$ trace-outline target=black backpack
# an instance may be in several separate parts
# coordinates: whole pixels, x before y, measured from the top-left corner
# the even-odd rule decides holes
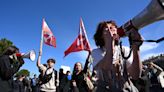
[[[52,73],[48,74],[46,74],[46,73],[48,69],[47,69],[44,75],[39,74],[41,75],[39,75],[39,79],[41,82],[40,86],[42,84],[47,84],[45,83],[49,82],[52,77],[53,72],[55,73],[55,81],[57,78],[57,72],[54,68]],[[56,83],[55,84],[56,86]]]

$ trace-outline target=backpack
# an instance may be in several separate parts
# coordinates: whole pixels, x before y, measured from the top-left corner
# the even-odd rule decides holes
[[[49,82],[52,77],[53,72],[55,73],[54,77],[55,75],[55,86],[56,84],[57,76],[57,72],[54,68],[52,73],[48,74],[44,73],[46,74],[42,75],[40,73],[39,78],[39,79],[41,82],[40,86],[42,84],[47,84],[45,83]],[[47,72],[48,68],[47,70],[44,72]]]

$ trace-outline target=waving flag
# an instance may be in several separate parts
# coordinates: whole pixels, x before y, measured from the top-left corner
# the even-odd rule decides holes
[[[80,21],[80,25],[79,34],[78,36],[69,48],[64,52],[65,56],[72,52],[83,51],[81,50],[91,51],[91,49],[86,33],[85,28],[81,17]]]
[[[43,35],[44,43],[51,46],[56,47],[56,40],[52,32],[48,26],[45,20],[46,19],[43,19],[42,30],[43,34],[41,35]]]

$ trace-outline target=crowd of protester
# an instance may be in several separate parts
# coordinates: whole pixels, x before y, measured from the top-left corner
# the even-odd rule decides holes
[[[139,49],[142,44],[142,38],[140,34],[135,30],[131,32],[129,38],[131,50],[128,49],[120,44],[119,43],[119,37],[117,33],[117,24],[113,21],[102,21],[98,26],[94,38],[97,48],[89,52],[88,56],[83,67],[82,62],[77,62],[74,64],[73,71],[67,71],[66,74],[63,71],[63,69],[57,70],[53,67],[57,61],[53,58],[49,58],[46,64],[41,64],[42,49],[40,49],[39,54],[36,65],[38,68],[40,74],[37,77],[36,73],[33,78],[28,78],[28,76],[21,74],[14,76],[15,74],[20,68],[24,63],[23,57],[15,55],[20,52],[17,47],[13,46],[8,47],[0,56],[0,92],[164,92],[164,72],[162,68],[150,61],[148,64],[143,64],[140,60]],[[92,63],[93,70],[89,67]],[[139,42],[135,42],[136,40],[140,40]],[[129,55],[126,53],[130,53]]]
[[[90,80],[93,85],[93,87],[91,90],[88,86],[85,79],[86,76],[84,75],[86,74],[81,63],[82,62],[76,62],[72,73],[71,75],[70,71],[67,71],[66,74],[64,73],[62,67],[59,71],[60,76],[59,77],[59,90],[53,91],[52,92],[97,92],[98,81],[97,72],[95,71],[93,71],[91,75],[87,75],[88,79]],[[132,80],[132,81],[138,90],[140,92],[163,92],[164,90],[164,85],[162,79],[164,75],[164,72],[162,68],[152,62],[151,62],[146,65],[143,65],[142,72],[142,74],[140,78],[136,80]],[[13,80],[12,85],[12,91],[2,91],[5,92],[42,92],[41,89],[42,82],[43,78],[39,76],[38,75],[38,78],[36,74],[34,74],[33,78],[27,78],[27,76],[23,75],[21,75],[15,76],[15,80]],[[52,91],[43,91],[46,92],[50,92]],[[8,87],[4,88],[7,89],[7,88]],[[161,78],[159,77],[162,76]],[[111,92],[110,90],[109,92]]]

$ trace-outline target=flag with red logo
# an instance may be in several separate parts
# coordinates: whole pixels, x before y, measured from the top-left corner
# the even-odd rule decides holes
[[[50,46],[56,47],[56,39],[53,34],[49,27],[48,26],[44,18],[43,20],[42,29],[42,33],[44,34],[42,34],[44,41],[44,43]]]
[[[86,31],[81,17],[80,21],[80,25],[79,34],[78,36],[69,48],[64,52],[65,56],[72,52],[83,51],[81,50],[91,51],[91,49],[88,39],[87,34],[86,36]]]

